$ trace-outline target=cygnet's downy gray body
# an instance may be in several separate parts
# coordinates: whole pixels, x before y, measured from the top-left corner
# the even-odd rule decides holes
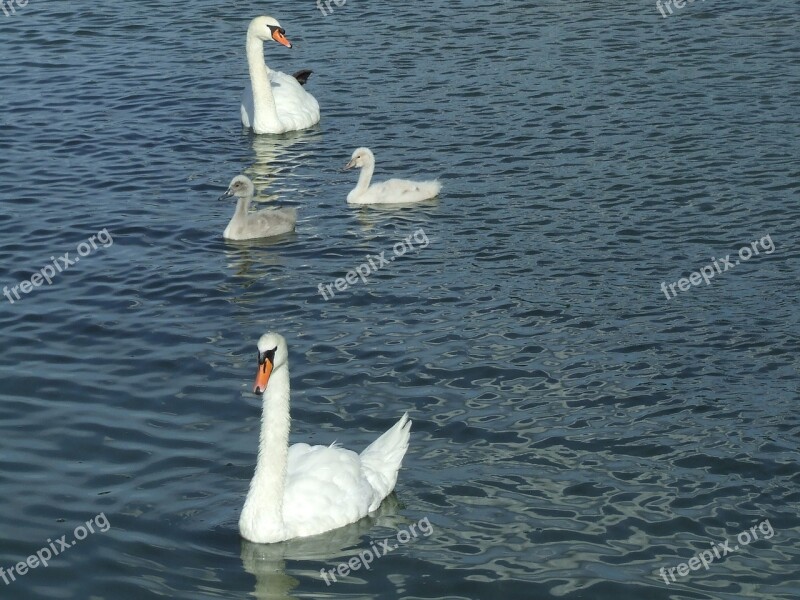
[[[251,213],[249,211],[249,206],[254,194],[254,184],[246,175],[239,175],[233,178],[227,191],[219,199],[234,197],[238,199],[234,214],[223,233],[224,238],[234,240],[243,240],[276,236],[291,232],[295,229],[296,217],[296,210],[292,208],[266,209]]]

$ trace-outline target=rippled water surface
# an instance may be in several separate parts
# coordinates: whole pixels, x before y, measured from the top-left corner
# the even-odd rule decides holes
[[[13,302],[0,297],[0,574],[102,513],[108,523],[48,562],[0,584],[0,597],[16,599],[408,598],[455,599],[795,599],[800,597],[799,294],[800,15],[793,0],[688,3],[664,19],[653,2],[347,2],[326,16],[311,2],[73,2],[32,0],[8,17],[0,13],[0,200],[0,285],[13,287],[68,252],[81,260]],[[293,440],[362,448],[408,410],[413,420],[412,441],[394,495],[371,518],[317,538],[270,546],[242,543],[236,523],[256,459],[260,400],[251,393],[256,340],[266,329],[282,332],[290,343]],[[247,79],[243,36],[250,18],[266,11],[280,19],[295,47],[266,46],[267,63],[280,70],[314,69],[308,87],[323,108],[320,126],[292,135],[254,137],[239,126],[238,99]],[[254,177],[261,196],[300,210],[296,233],[278,239],[226,244],[220,236],[234,206],[217,198],[240,171]],[[378,177],[438,176],[444,187],[438,200],[393,209],[357,209],[344,204],[357,175],[340,169],[360,144],[376,151]],[[329,586],[319,574],[427,518],[432,529]],[[422,242],[370,277],[325,301],[317,290],[414,233]],[[662,289],[728,255],[733,267],[668,299]],[[681,577],[675,567],[728,541],[739,549]],[[773,533],[745,543],[736,535],[760,524]],[[738,250],[753,241],[760,253],[738,263]],[[663,566],[676,574],[667,584],[658,573]],[[94,234],[107,243],[78,247]]]

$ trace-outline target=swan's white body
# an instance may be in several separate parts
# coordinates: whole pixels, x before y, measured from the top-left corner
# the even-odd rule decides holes
[[[263,386],[260,444],[255,473],[239,521],[239,528],[243,538],[258,543],[270,543],[319,534],[355,522],[377,509],[394,487],[402,460],[408,448],[411,425],[407,413],[391,428],[359,454],[336,446],[311,446],[302,443],[288,446],[290,424],[289,407],[290,395],[287,345],[283,337],[269,332],[259,339],[259,375],[256,381],[256,392]]]
[[[254,194],[254,186],[252,181],[244,175],[239,175],[233,179],[227,191],[221,198],[227,198],[235,195],[238,199],[234,214],[223,233],[224,238],[234,240],[243,240],[270,237],[286,234],[294,230],[296,222],[296,210],[292,208],[272,209],[265,209],[253,213],[249,213],[249,206]]]
[[[375,163],[374,154],[367,148],[363,147],[355,150],[345,169],[356,167],[361,168],[357,185],[347,196],[347,202],[354,204],[377,204],[410,203],[426,200],[437,196],[441,188],[441,184],[435,180],[418,182],[409,180],[393,179],[370,185],[374,171]]]
[[[320,121],[320,112],[317,100],[305,90],[295,77],[269,69],[264,61],[263,44],[264,40],[273,39],[291,48],[291,44],[285,38],[279,23],[271,17],[261,16],[253,19],[248,27],[246,49],[250,79],[250,84],[245,88],[241,105],[241,118],[244,126],[253,129],[256,134],[275,134],[309,128]]]

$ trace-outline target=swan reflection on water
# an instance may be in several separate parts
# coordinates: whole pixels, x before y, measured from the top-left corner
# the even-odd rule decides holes
[[[307,153],[296,147],[311,139],[315,132],[292,132],[276,136],[252,136],[253,163],[243,171],[259,192],[257,197],[252,198],[254,203],[275,202],[278,207],[287,206],[291,211],[295,208],[291,206],[299,203],[297,197],[300,191],[290,185],[291,172],[307,157]],[[283,265],[279,252],[282,246],[296,238],[293,230],[280,235],[247,239],[225,239],[225,251],[229,267],[238,276],[254,280],[262,277],[265,271],[264,267]],[[280,181],[280,192],[269,191],[277,179]],[[224,206],[225,218],[230,219],[230,207]]]
[[[227,266],[237,278],[241,278],[251,283],[264,277],[266,273],[270,273],[270,267],[281,267],[284,263],[284,259],[281,253],[282,246],[287,242],[296,238],[296,233],[291,232],[280,236],[247,240],[225,240],[224,252],[227,260]],[[238,282],[235,287],[241,288],[242,284]],[[224,287],[230,287],[232,283],[226,283]]]
[[[298,578],[286,574],[286,561],[297,561],[292,567],[293,574],[321,581],[320,569],[329,569],[357,554],[378,539],[387,536],[376,527],[398,529],[408,520],[397,513],[401,506],[395,493],[388,496],[377,510],[357,522],[319,535],[271,544],[258,544],[242,539],[241,558],[245,570],[257,578],[253,596],[259,600],[298,600],[291,593],[300,583]],[[350,578],[359,576],[355,573]],[[368,535],[374,530],[374,535]]]
[[[253,155],[251,166],[243,171],[253,180],[257,189],[261,191],[263,200],[298,200],[292,194],[300,191],[290,185],[291,174],[296,168],[308,163],[309,153],[302,148],[309,143],[317,136],[321,135],[319,131],[313,130],[307,130],[298,132],[288,132],[281,135],[263,136],[251,135],[251,144]],[[265,196],[265,190],[277,181],[281,184],[282,196],[275,194]]]

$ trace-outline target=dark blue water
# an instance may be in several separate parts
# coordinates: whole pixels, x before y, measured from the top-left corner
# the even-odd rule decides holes
[[[0,296],[0,566],[6,571],[90,521],[95,531],[51,559],[0,585],[0,597],[18,599],[404,598],[459,599],[794,599],[800,596],[799,290],[800,18],[795,1],[693,2],[664,19],[653,3],[434,2],[413,4],[351,0],[324,16],[313,2],[91,2],[31,0],[8,18],[0,12],[0,285],[12,288],[68,253],[81,260],[13,301]],[[359,451],[407,410],[415,425],[395,495],[370,519],[315,539],[264,547],[241,542],[236,522],[255,463],[260,403],[249,391],[255,371],[255,341],[267,329],[287,336],[292,366],[292,441],[341,444]],[[275,138],[241,131],[237,103],[247,77],[243,36],[250,18],[265,11],[278,18],[296,47],[267,46],[267,64],[284,71],[315,70],[308,86],[322,107],[323,121],[313,130]],[[376,151],[377,177],[438,176],[445,187],[438,200],[406,209],[354,209],[344,203],[356,175],[338,171],[361,144]],[[241,171],[255,178],[261,196],[300,210],[295,235],[232,245],[220,237],[234,206],[215,200]],[[420,230],[428,242],[326,302],[317,289]],[[424,519],[433,529],[328,586],[320,575]],[[758,255],[681,292],[678,281],[762,239]],[[677,566],[724,543],[739,549],[681,577]],[[740,544],[736,537],[753,526],[760,538]],[[676,284],[670,300],[659,287]],[[672,567],[674,582],[658,574]]]

